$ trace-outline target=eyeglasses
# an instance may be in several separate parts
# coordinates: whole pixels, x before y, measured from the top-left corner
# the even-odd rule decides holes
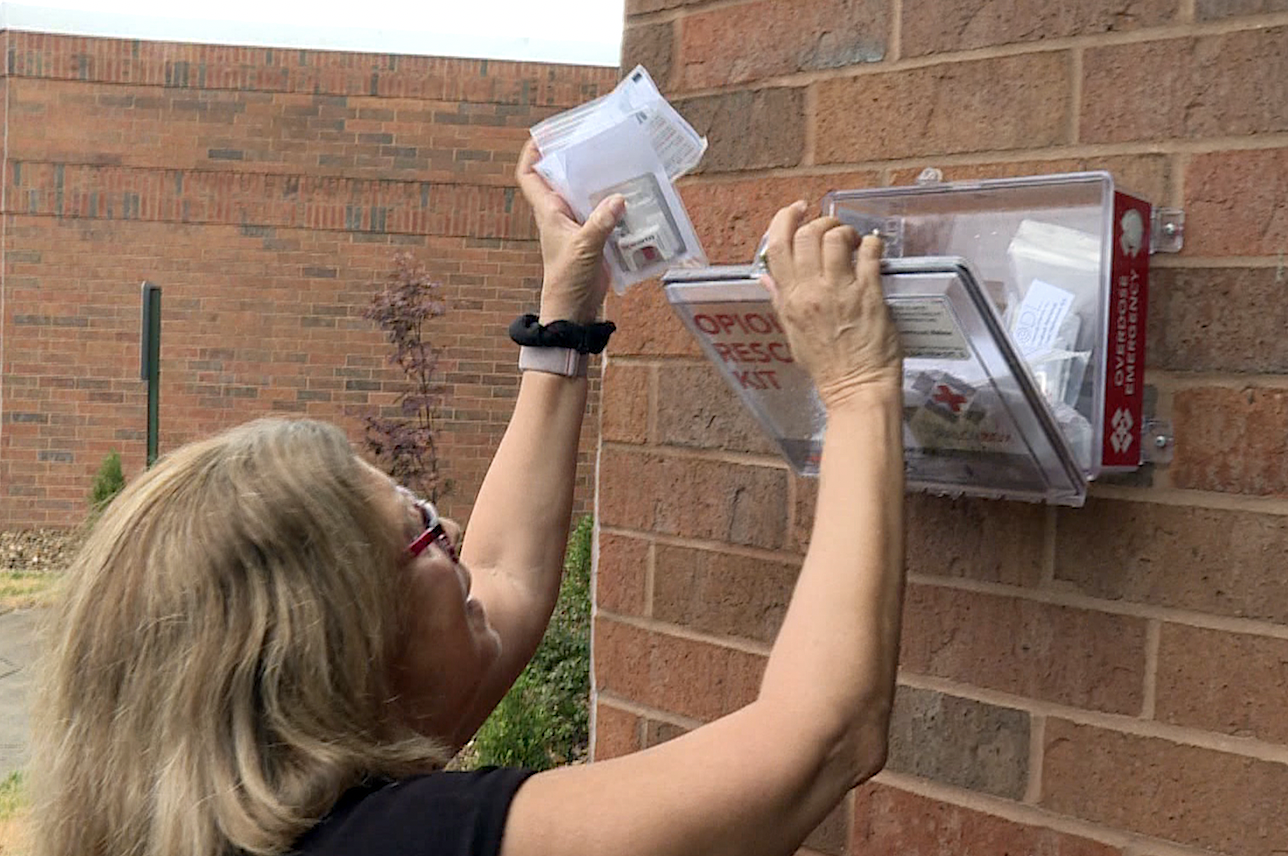
[[[433,504],[426,500],[421,499],[407,489],[399,487],[398,492],[409,500],[422,517],[424,531],[409,544],[408,551],[412,557],[418,556],[432,544],[437,545],[454,562],[458,561],[456,552],[443,524],[442,519]]]

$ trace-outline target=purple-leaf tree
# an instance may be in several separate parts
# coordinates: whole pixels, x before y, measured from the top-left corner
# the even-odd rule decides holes
[[[399,483],[434,502],[449,492],[450,483],[441,478],[436,450],[435,423],[444,395],[444,388],[436,377],[441,350],[432,346],[426,336],[426,324],[447,312],[441,284],[431,279],[423,267],[415,262],[408,252],[395,255],[395,267],[384,286],[375,294],[365,316],[379,325],[394,350],[389,360],[401,369],[408,385],[394,402],[395,415],[378,414],[366,416],[366,440],[368,447],[387,473]]]

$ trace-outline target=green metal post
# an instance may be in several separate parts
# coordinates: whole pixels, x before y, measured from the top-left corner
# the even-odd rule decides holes
[[[149,469],[155,462],[158,456],[159,394],[161,320],[161,287],[145,282],[143,286],[143,310],[142,375],[147,384],[147,451],[146,462]]]

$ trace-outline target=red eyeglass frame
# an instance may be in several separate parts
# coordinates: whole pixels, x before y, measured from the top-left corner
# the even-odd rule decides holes
[[[407,489],[399,487],[399,492],[408,499],[420,514],[425,530],[408,545],[408,553],[413,557],[417,557],[432,544],[436,545],[454,562],[458,561],[455,547],[447,533],[441,517],[432,503],[418,497]]]

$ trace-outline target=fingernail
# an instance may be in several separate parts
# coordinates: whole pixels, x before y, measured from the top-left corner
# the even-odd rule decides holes
[[[795,202],[792,207],[799,211],[803,214],[808,208],[808,203],[803,199]]]
[[[619,221],[625,213],[626,207],[626,201],[624,196],[620,195],[615,195],[610,197],[609,206],[609,210],[615,221]]]

